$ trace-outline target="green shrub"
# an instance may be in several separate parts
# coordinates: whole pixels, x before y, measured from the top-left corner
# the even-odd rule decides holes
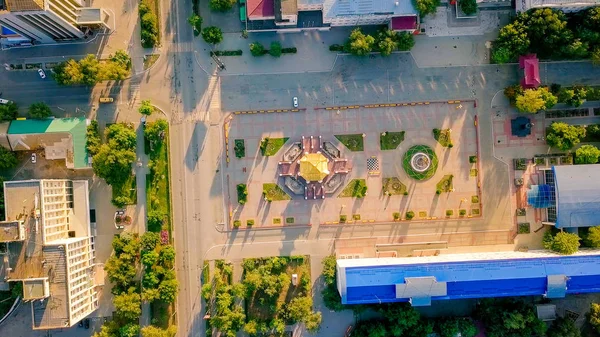
[[[282,53],[282,48],[281,43],[277,41],[273,41],[270,46],[269,53],[271,56],[276,57],[280,57]]]
[[[255,42],[250,44],[250,49],[251,55],[256,57],[259,56],[265,55],[267,52],[262,44],[258,42]]]
[[[239,228],[241,225],[241,221],[239,220],[234,220],[233,224],[234,228]]]
[[[293,54],[297,53],[297,49],[296,47],[293,47],[289,48],[284,48],[280,51],[284,54]]]
[[[466,214],[466,209],[460,209],[459,211],[459,215],[461,216],[465,216]]]
[[[413,211],[408,211],[405,216],[407,220],[412,220],[410,219],[414,218],[415,214]]]
[[[477,163],[477,156],[469,156],[469,163],[473,164],[476,163]]]
[[[218,51],[212,51],[210,52],[210,56],[239,56],[243,55],[243,51],[241,50],[226,50],[222,51],[216,50]]]
[[[344,47],[343,45],[333,44],[334,45],[330,45],[329,48],[330,51],[342,52],[344,51]]]
[[[254,225],[255,224],[254,219],[250,219],[248,220],[247,221],[247,226],[250,227]]]
[[[394,212],[393,215],[393,219],[396,221],[400,219],[400,213],[398,212]]]
[[[339,222],[344,223],[347,221],[347,216],[345,215],[340,215]]]
[[[240,205],[244,205],[247,201],[247,197],[248,193],[247,186],[246,184],[238,184],[237,187],[238,202]]]

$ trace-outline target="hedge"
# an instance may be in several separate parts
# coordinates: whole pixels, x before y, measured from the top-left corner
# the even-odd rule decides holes
[[[226,50],[222,51],[216,50],[218,51],[212,51],[210,52],[210,56],[240,56],[244,53],[243,52],[242,50]]]

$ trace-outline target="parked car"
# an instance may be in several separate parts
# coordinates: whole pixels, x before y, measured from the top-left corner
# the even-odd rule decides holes
[[[0,97],[0,104],[9,104],[11,101],[5,99],[1,99]]]
[[[46,75],[43,69],[38,69],[38,73],[41,78],[44,79],[46,78]]]
[[[89,329],[90,325],[90,320],[86,318],[84,321],[84,325],[85,329]]]
[[[80,320],[78,323],[78,327],[83,327],[84,326],[83,321],[84,320]]]
[[[37,157],[36,153],[32,153],[31,156],[31,161],[34,165],[37,161]]]
[[[300,105],[298,103],[298,99],[297,97],[293,97],[293,104],[294,108],[296,108]]]
[[[114,102],[114,99],[111,97],[102,97],[99,99],[100,103],[110,103]]]

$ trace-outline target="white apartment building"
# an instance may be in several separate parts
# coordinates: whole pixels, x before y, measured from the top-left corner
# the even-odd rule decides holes
[[[8,264],[5,279],[9,282],[23,281],[23,300],[31,301],[33,316],[33,329],[54,329],[72,326],[98,308],[98,286],[102,286],[104,277],[101,266],[95,264],[94,238],[91,233],[89,214],[88,181],[56,180],[30,180],[28,181],[9,181],[4,183],[6,221],[23,222],[28,236],[21,243],[9,243]]]
[[[0,26],[14,34],[20,36],[21,40],[12,36],[6,36],[1,41],[5,45],[24,40],[28,40],[35,44],[40,44],[83,39],[87,31],[103,27],[109,28],[109,15],[107,11],[101,8],[92,8],[87,5],[87,0],[0,0]]]
[[[576,12],[592,7],[600,5],[600,0],[516,0],[516,12],[522,12],[526,11],[530,9],[541,8],[550,8],[562,10],[564,12]]]

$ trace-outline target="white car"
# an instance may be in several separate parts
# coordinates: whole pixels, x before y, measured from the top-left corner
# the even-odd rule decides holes
[[[34,165],[37,161],[37,157],[36,153],[32,153],[31,157],[31,161]]]
[[[38,69],[38,73],[41,78],[44,79],[46,78],[46,75],[43,69]]]
[[[294,108],[297,108],[298,106],[298,99],[297,97],[293,97],[293,104]]]
[[[9,100],[3,99],[0,98],[0,104],[9,104],[10,102]]]

